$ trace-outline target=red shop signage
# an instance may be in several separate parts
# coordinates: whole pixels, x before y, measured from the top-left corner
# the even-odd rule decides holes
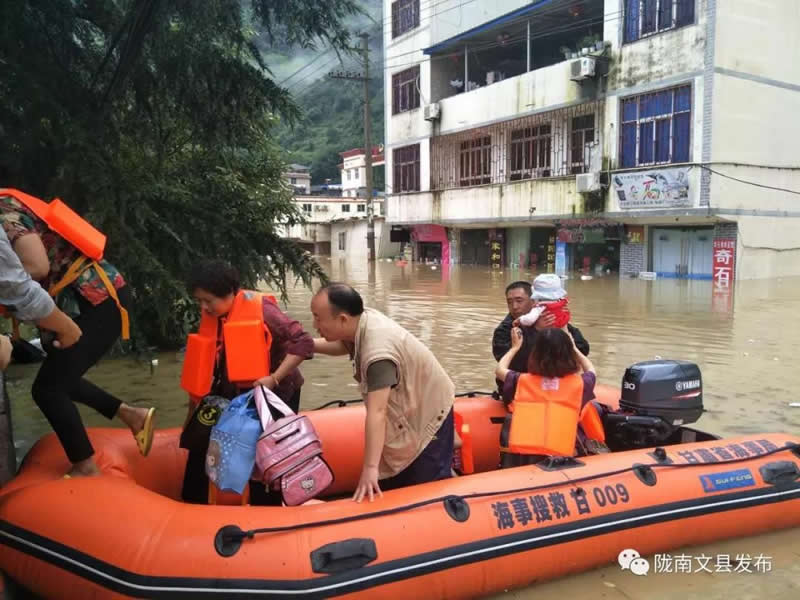
[[[735,238],[715,238],[713,241],[713,264],[712,262],[714,289],[731,289],[734,280],[735,268],[735,258],[736,242]]]

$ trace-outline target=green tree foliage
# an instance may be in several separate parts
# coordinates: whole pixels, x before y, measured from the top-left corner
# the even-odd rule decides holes
[[[162,346],[179,345],[195,312],[182,283],[189,266],[202,257],[221,257],[239,267],[247,286],[263,279],[285,291],[286,276],[293,274],[309,284],[314,276],[325,276],[318,265],[293,244],[276,235],[276,223],[301,220],[283,177],[283,156],[274,140],[277,121],[294,123],[301,114],[289,91],[276,84],[255,43],[313,48],[318,44],[343,50],[353,44],[344,23],[359,7],[349,0],[3,0],[0,11],[0,186],[15,186],[46,199],[58,195],[108,235],[107,257],[118,266],[135,291],[134,327],[137,339]]]

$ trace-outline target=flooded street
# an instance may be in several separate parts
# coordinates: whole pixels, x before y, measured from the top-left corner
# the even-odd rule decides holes
[[[706,412],[698,425],[702,429],[724,435],[779,431],[800,434],[800,408],[790,407],[800,383],[796,364],[800,349],[800,278],[739,282],[734,298],[712,297],[711,281],[641,281],[608,277],[584,281],[575,278],[566,282],[573,319],[591,345],[591,354],[600,382],[619,387],[625,366],[656,357],[684,359],[698,363],[703,375]],[[506,314],[504,287],[513,280],[533,278],[530,273],[516,270],[490,271],[483,267],[407,265],[379,262],[372,275],[366,264],[357,266],[323,259],[323,265],[333,279],[350,282],[363,294],[368,305],[383,311],[428,344],[451,376],[458,392],[492,389],[494,364],[490,342],[493,330]],[[747,553],[773,555],[772,571],[764,574],[654,575],[638,578],[613,566],[500,597],[548,599],[570,594],[577,598],[736,598],[800,598],[800,563],[794,531],[720,543],[703,548],[706,555]],[[91,380],[129,402],[159,406],[159,427],[179,426],[186,415],[186,394],[179,389],[180,355],[162,352],[152,376],[149,363],[124,359],[106,360],[88,373]],[[300,407],[311,408],[332,400],[358,397],[349,362],[343,358],[319,357],[301,366],[306,380]],[[19,460],[37,438],[51,430],[30,398],[30,384],[38,366],[11,366],[8,375]],[[311,330],[310,291],[302,287],[290,288],[287,312]],[[87,426],[108,426],[110,422],[81,406]]]

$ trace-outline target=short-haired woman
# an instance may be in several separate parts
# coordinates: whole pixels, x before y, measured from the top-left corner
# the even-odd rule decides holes
[[[522,344],[522,331],[515,327],[512,331],[512,347],[500,360],[496,369],[496,378],[503,382],[503,400],[512,412],[501,433],[501,446],[504,452],[503,467],[535,462],[548,455],[573,456],[582,409],[594,398],[596,378],[595,370],[590,360],[578,350],[571,335],[562,329],[550,328],[539,331],[527,365],[527,373],[520,373],[507,368]]]
[[[270,373],[255,380],[246,382],[248,386],[263,385],[270,389],[295,411],[299,410],[301,388],[304,382],[298,367],[303,361],[313,357],[314,341],[299,322],[290,318],[281,310],[270,296],[241,289],[239,273],[232,265],[220,260],[205,260],[192,268],[187,281],[187,288],[200,305],[203,319],[225,323],[237,319],[237,313],[245,302],[259,302],[266,336],[272,341],[267,350]],[[242,382],[230,381],[227,361],[233,356],[240,356],[258,352],[257,348],[245,348],[235,352],[233,348],[226,348],[224,335],[218,333],[217,348],[210,394],[231,398],[247,390]],[[183,498],[188,501],[204,502],[208,489],[208,481],[204,472],[205,448],[191,448],[184,480]],[[193,397],[190,412],[202,398]],[[215,327],[218,332],[222,331],[222,327]]]

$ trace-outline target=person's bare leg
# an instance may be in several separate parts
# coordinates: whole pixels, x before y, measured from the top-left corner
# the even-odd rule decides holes
[[[143,429],[149,408],[141,407],[135,407],[122,403],[120,406],[116,415],[121,420],[129,427],[134,435],[138,433]]]
[[[89,458],[74,464],[67,474],[70,477],[78,477],[95,476],[100,474],[100,470],[96,464],[93,457]]]

